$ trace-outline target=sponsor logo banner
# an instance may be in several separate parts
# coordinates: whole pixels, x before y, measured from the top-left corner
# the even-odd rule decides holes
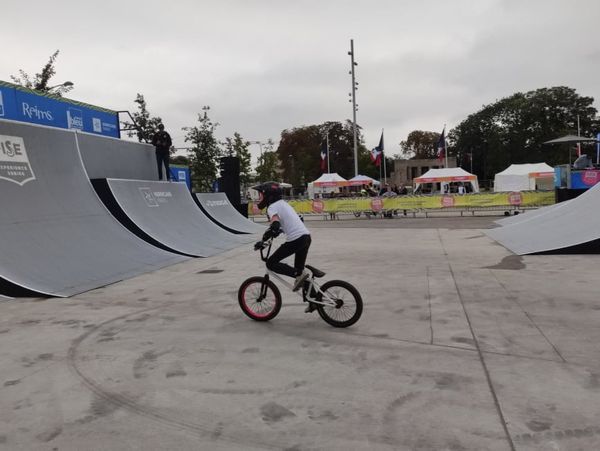
[[[0,117],[12,120],[49,126],[68,129],[75,129],[106,136],[119,137],[118,113],[101,109],[97,109],[91,105],[70,102],[65,99],[47,96],[37,92],[20,89],[7,83],[1,83],[0,88]]]
[[[4,179],[16,183],[21,186],[31,180],[35,180],[35,176],[31,167],[25,146],[24,140],[20,137],[0,135],[0,179]]]

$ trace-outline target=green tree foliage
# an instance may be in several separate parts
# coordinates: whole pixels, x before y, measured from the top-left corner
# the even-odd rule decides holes
[[[281,176],[278,169],[280,164],[277,153],[273,149],[273,145],[271,142],[271,146],[266,148],[259,157],[256,169],[256,182],[280,181]]]
[[[173,164],[185,166],[189,166],[190,165],[190,161],[188,157],[180,155],[176,156],[174,156],[170,158],[170,163]]]
[[[449,153],[456,155],[459,164],[470,171],[471,155],[473,172],[482,180],[489,180],[511,164],[543,162],[553,165],[568,163],[570,149],[566,146],[543,145],[544,142],[567,134],[577,134],[577,116],[579,115],[582,136],[589,136],[598,130],[600,124],[596,115],[598,111],[592,106],[594,98],[580,96],[574,89],[566,87],[541,88],[527,93],[516,93],[484,107],[478,112],[469,116],[449,133],[451,148]]]
[[[18,77],[11,75],[10,78],[17,84],[27,88],[49,93],[60,97],[72,90],[74,86],[72,82],[68,82],[55,86],[48,86],[52,77],[56,74],[55,65],[56,60],[59,54],[59,50],[56,50],[50,57],[48,62],[42,69],[40,73],[35,74],[33,81],[30,77],[24,70],[20,69]]]
[[[129,137],[137,137],[139,142],[151,142],[153,136],[156,132],[159,124],[162,124],[162,119],[159,117],[155,117],[151,116],[147,108],[147,104],[143,95],[138,93],[134,101],[137,105],[138,111],[132,113],[133,122],[125,121],[122,123]]]
[[[217,140],[214,135],[215,129],[220,124],[212,122],[208,115],[209,106],[203,106],[203,113],[198,114],[198,125],[191,127],[184,127],[183,129],[186,133],[185,138],[185,142],[190,143],[192,147],[189,154],[191,170],[192,174],[193,190],[197,192],[207,192],[211,191],[213,182],[217,179],[218,160],[223,155]]]
[[[321,168],[321,148],[329,135],[329,164],[331,172],[336,172],[346,178],[354,177],[353,127],[350,120],[344,123],[336,122],[326,122],[320,125],[311,125],[283,131],[277,152],[280,161],[284,181],[288,182],[295,186],[303,186],[319,177],[323,172]],[[359,173],[378,177],[378,169],[371,163],[369,153],[362,143],[360,127],[358,133],[358,161]]]
[[[250,142],[243,139],[239,133],[235,131],[233,138],[227,137],[225,143],[225,154],[228,156],[234,156],[240,159],[240,185],[245,186],[250,182],[251,178],[250,174],[252,170],[251,165],[251,155],[249,150]]]
[[[409,133],[406,140],[400,142],[402,157],[406,159],[433,159],[437,158],[437,143],[440,137],[440,133],[429,131],[415,130]]]

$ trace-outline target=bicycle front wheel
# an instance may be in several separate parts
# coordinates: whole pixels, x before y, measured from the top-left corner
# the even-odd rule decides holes
[[[280,292],[276,285],[272,281],[260,276],[256,276],[248,279],[243,282],[238,291],[238,302],[243,312],[252,319],[258,321],[268,321],[276,317],[280,310],[282,305],[282,300]]]
[[[319,304],[317,310],[322,319],[329,324],[335,327],[349,327],[358,321],[362,313],[363,307],[363,303],[361,295],[355,287],[347,282],[339,280],[333,280],[327,282],[321,286],[321,290],[324,294],[323,299],[325,302],[329,298],[335,302],[336,306],[323,305]]]

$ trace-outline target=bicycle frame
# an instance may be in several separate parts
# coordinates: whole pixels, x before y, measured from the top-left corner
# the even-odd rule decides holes
[[[320,285],[316,282],[312,270],[310,277],[307,279],[308,287],[304,287],[296,292],[293,291],[293,285],[279,274],[272,271],[267,268],[267,272],[265,275],[265,280],[268,281],[271,276],[279,281],[291,291],[300,295],[303,301],[312,302],[312,303],[335,308],[339,305],[337,302],[320,289]],[[266,262],[270,254],[273,240],[272,238],[264,243],[265,246],[260,248],[261,261]],[[266,284],[263,284],[261,291],[261,298],[266,296]],[[266,255],[264,253],[265,247],[267,248]],[[314,291],[315,296],[311,296]]]

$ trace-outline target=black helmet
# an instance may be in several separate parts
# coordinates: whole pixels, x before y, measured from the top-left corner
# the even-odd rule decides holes
[[[259,201],[257,205],[259,209],[263,209],[269,205],[281,199],[282,197],[283,191],[279,183],[275,182],[266,182],[251,188],[257,191],[261,194]]]

